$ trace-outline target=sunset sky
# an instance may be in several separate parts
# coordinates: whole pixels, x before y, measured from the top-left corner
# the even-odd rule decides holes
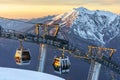
[[[115,13],[120,14],[120,0],[0,0],[0,17],[13,18],[34,18],[41,17],[49,15],[59,14],[70,11],[71,10],[73,9],[71,8],[83,7],[87,8],[91,10],[97,10],[95,9],[99,10],[98,9],[100,10],[111,11]]]

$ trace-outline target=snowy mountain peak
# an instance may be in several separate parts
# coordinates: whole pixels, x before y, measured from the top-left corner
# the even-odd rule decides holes
[[[108,11],[96,10],[95,11],[89,10],[83,7],[78,7],[80,8],[75,8],[70,12],[54,17],[51,23],[51,24],[58,23],[63,27],[61,28],[65,28],[63,29],[70,34],[79,36],[82,39],[92,41],[97,41],[97,43],[99,43],[103,45],[104,45],[110,41],[117,36],[120,32],[119,33],[120,29],[120,18],[118,18],[119,15],[113,13]]]
[[[72,9],[76,12],[77,12],[82,15],[83,13],[83,15],[86,14],[94,14],[96,12],[86,9],[88,8],[81,7],[76,8]]]
[[[72,9],[79,12],[83,12],[85,13],[92,12],[87,9],[83,7],[79,7],[77,8]]]
[[[75,10],[80,11],[85,11],[89,10],[83,7],[77,7],[79,8],[74,8]]]

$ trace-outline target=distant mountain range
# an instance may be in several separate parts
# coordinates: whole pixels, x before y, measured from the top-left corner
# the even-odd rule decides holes
[[[50,24],[54,24],[58,23],[60,26],[62,30],[67,37],[71,44],[78,47],[80,46],[84,47],[85,46],[86,48],[89,45],[103,46],[107,47],[106,46],[115,48],[119,49],[119,45],[120,41],[119,42],[120,34],[120,15],[115,14],[111,12],[105,11],[96,10],[94,11],[89,10],[83,7],[78,7],[80,8],[75,8],[71,11],[67,13],[65,13],[58,15],[48,16],[41,18],[32,19],[28,20],[8,19],[0,17],[0,25],[5,28],[12,29],[25,32],[29,31],[29,32],[35,29],[35,24],[33,23],[46,23],[50,25]],[[60,31],[58,36],[62,36],[61,35]],[[85,45],[83,46],[81,45]]]
[[[16,30],[19,31],[25,32],[30,30],[35,29],[35,23],[44,23],[50,21],[51,21],[54,16],[48,16],[40,18],[39,18],[27,20],[28,19],[11,19],[0,17],[0,24],[3,28]]]

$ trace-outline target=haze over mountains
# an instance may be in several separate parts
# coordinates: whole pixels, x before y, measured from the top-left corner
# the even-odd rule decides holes
[[[67,13],[65,13],[55,16],[49,16],[42,18],[27,20],[12,20],[4,18],[0,18],[0,25],[4,28],[13,29],[18,31],[29,32],[35,29],[35,24],[33,23],[46,23],[50,25],[51,24],[59,24],[62,30],[67,37],[70,43],[71,44],[76,47],[85,51],[87,50],[87,46],[90,45],[100,46],[109,47],[117,49],[117,54],[116,52],[115,57],[118,56],[120,56],[119,54],[120,50],[120,15],[115,14],[111,12],[105,11],[95,10],[97,11],[92,11],[82,7],[78,8],[75,8],[71,11]],[[58,36],[62,36],[60,31],[58,35]],[[116,61],[118,60],[116,57]],[[4,42],[3,40],[2,42]],[[2,46],[1,44],[0,46]]]

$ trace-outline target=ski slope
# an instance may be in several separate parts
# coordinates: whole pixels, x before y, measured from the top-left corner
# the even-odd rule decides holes
[[[65,79],[52,75],[44,73],[32,71],[19,69],[10,68],[6,68],[0,67],[0,80],[65,80]]]

